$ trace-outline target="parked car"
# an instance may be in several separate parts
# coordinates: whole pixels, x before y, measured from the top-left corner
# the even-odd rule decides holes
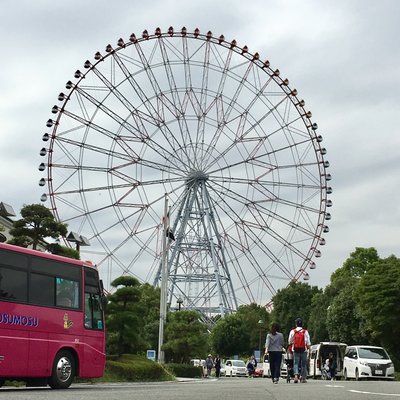
[[[336,378],[340,380],[343,375],[343,362],[344,356],[347,346],[345,343],[333,342],[322,342],[311,346],[310,352],[309,365],[309,376],[316,378],[314,379],[326,376],[327,375],[322,373],[323,371],[324,365],[328,355],[332,352],[337,365],[336,374]]]
[[[344,379],[353,378],[356,380],[373,378],[376,379],[387,379],[394,380],[394,365],[388,354],[384,348],[375,346],[353,345],[355,346],[348,346],[344,358]]]
[[[231,359],[227,359],[224,368],[225,372],[225,376],[229,377],[238,376],[247,376],[247,369],[244,361],[240,360]]]
[[[191,361],[190,359],[190,364],[194,366],[199,366],[203,367],[205,364],[205,360],[203,359],[192,359]]]

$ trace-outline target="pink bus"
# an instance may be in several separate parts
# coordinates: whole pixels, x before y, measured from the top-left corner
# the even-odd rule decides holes
[[[104,302],[103,290],[97,269],[90,263],[10,245],[0,243],[0,387],[6,379],[27,381],[27,386],[49,385],[56,389],[69,387],[75,377],[88,378],[102,377],[105,366],[105,338],[103,306]]]

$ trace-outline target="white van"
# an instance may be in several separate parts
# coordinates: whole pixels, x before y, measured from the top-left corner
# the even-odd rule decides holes
[[[347,346],[345,343],[333,342],[322,342],[311,346],[309,360],[309,375],[315,379],[327,376],[322,373],[324,366],[326,360],[331,352],[332,352],[337,363],[336,378],[340,380],[343,375],[343,362],[344,356]]]
[[[394,365],[388,354],[384,348],[375,346],[359,345],[354,346],[349,346],[346,351],[344,359],[344,379],[353,378],[356,380],[372,378],[375,379],[383,379],[394,380]]]

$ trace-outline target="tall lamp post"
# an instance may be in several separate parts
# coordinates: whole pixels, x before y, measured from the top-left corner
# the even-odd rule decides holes
[[[169,223],[167,214],[168,210],[168,200],[167,193],[165,193],[165,197],[163,225],[162,246],[162,261],[160,303],[159,327],[158,350],[158,363],[164,363],[164,359],[165,355],[162,349],[164,338],[164,326],[166,321],[167,309],[167,297],[168,285],[167,281],[168,277],[167,272],[167,232],[169,227],[168,224]]]
[[[264,321],[260,319],[258,322],[259,330],[259,360],[261,360],[261,341],[262,327],[264,323]]]
[[[181,307],[183,303],[183,299],[180,297],[178,297],[177,302],[178,307],[178,311],[181,311]]]

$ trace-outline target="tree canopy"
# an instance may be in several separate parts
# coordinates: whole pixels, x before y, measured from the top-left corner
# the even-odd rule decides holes
[[[10,234],[14,237],[7,242],[9,243],[24,247],[32,246],[33,249],[37,249],[39,243],[45,243],[44,239],[49,237],[56,239],[60,237],[65,237],[67,233],[67,225],[56,221],[49,209],[40,204],[32,204],[30,205],[24,205],[20,212],[22,218],[14,222]]]
[[[247,326],[245,320],[236,314],[231,314],[219,320],[212,330],[210,340],[211,338],[211,345],[214,351],[221,356],[226,358],[235,355],[248,354],[250,339],[250,333],[251,327]]]
[[[208,350],[208,338],[207,325],[200,321],[200,314],[194,311],[188,310],[183,310],[168,313],[164,339],[164,343],[162,347],[165,353],[165,358],[167,362],[189,363],[190,359],[195,358],[203,358]]]
[[[357,287],[355,297],[357,301],[360,314],[366,320],[372,336],[376,340],[384,346],[390,352],[397,362],[400,362],[400,352],[399,343],[400,331],[399,316],[400,294],[400,260],[393,255],[387,258],[379,260],[370,265],[362,277]]]
[[[111,286],[118,289],[114,293],[108,296],[108,303],[106,311],[107,341],[108,351],[112,354],[136,353],[139,342],[139,316],[136,309],[136,306],[139,300],[139,281],[135,278],[131,276],[122,276],[112,281]]]
[[[280,323],[282,334],[287,335],[294,326],[294,323],[297,318],[301,318],[303,321],[303,326],[307,327],[311,310],[312,298],[318,293],[322,292],[318,287],[299,282],[291,282],[288,287],[279,290],[273,298],[273,307],[272,316],[273,320]]]

